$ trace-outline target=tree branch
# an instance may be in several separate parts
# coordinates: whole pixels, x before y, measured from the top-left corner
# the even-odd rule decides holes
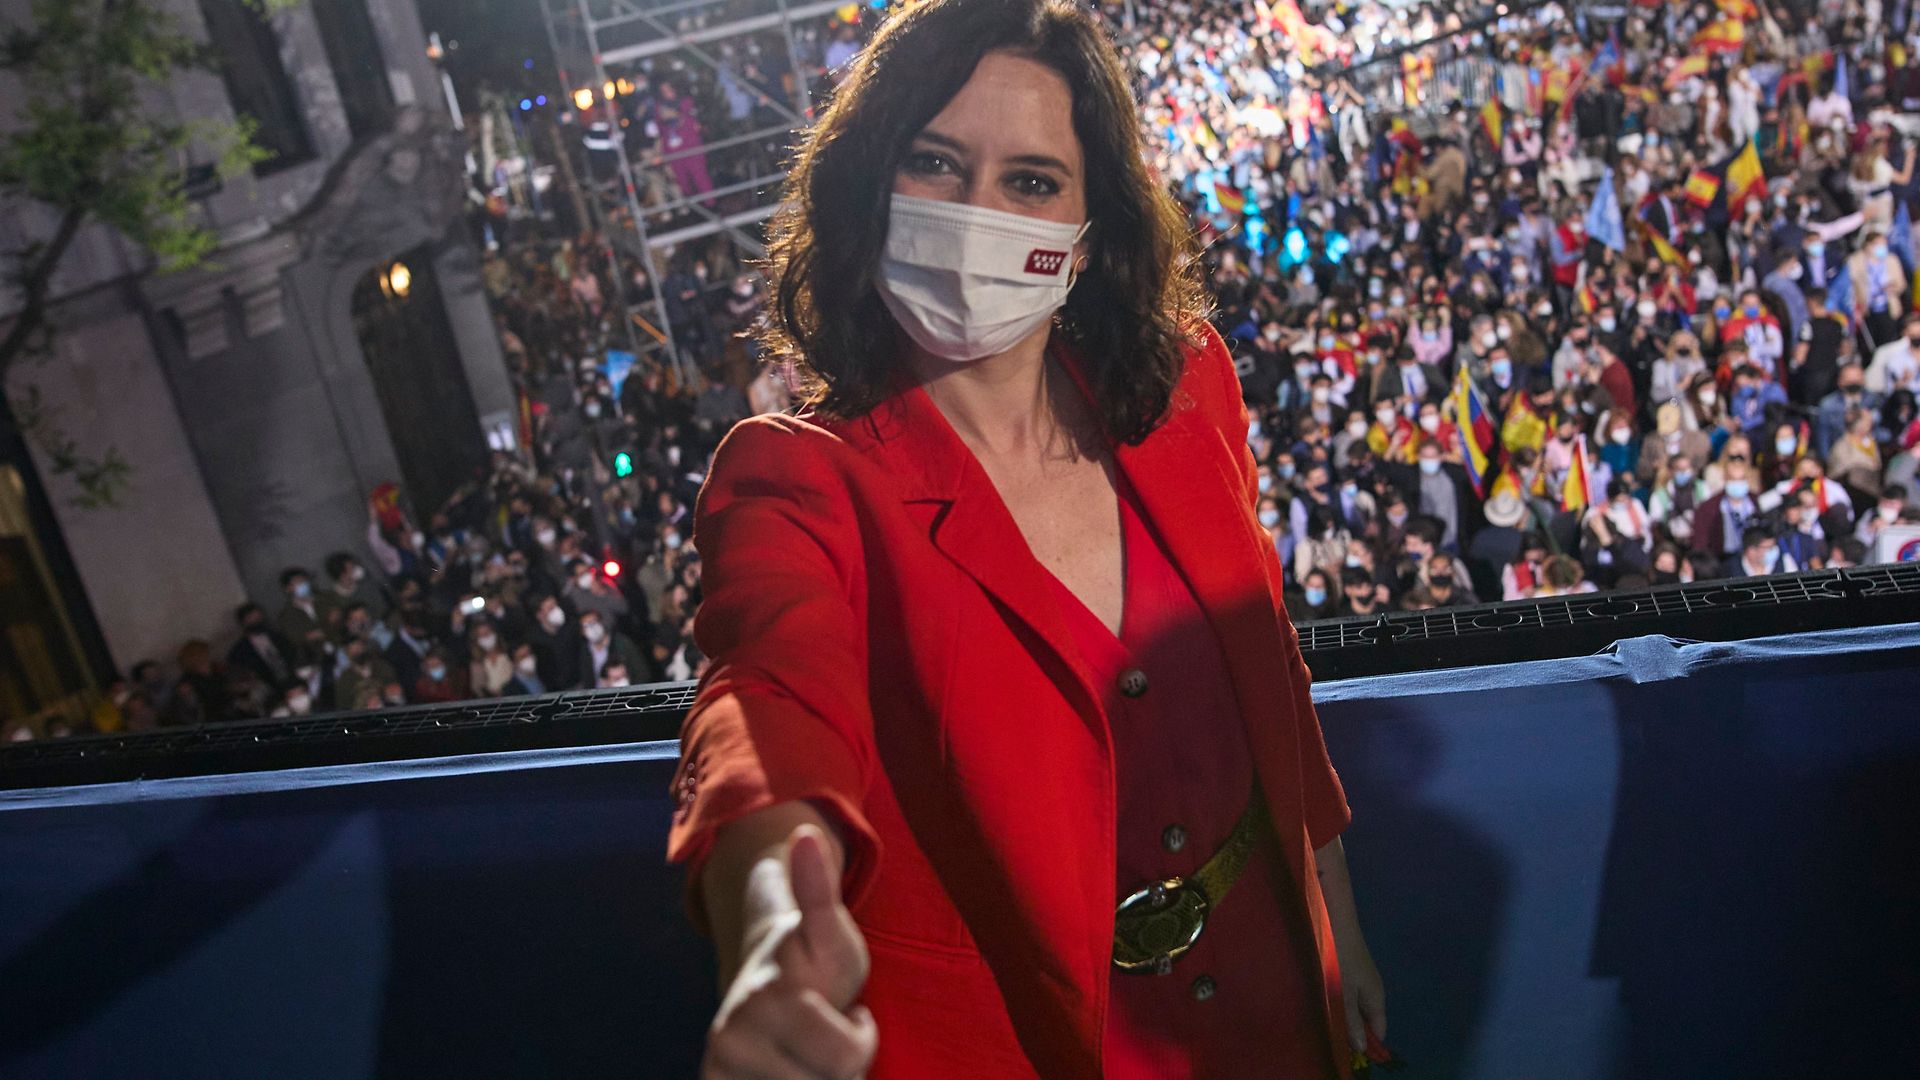
[[[55,271],[64,254],[75,238],[86,216],[85,209],[74,207],[66,210],[53,238],[40,253],[33,266],[19,277],[25,302],[0,346],[0,382],[4,379],[13,362],[25,352],[31,336],[44,323],[47,313],[47,301]]]

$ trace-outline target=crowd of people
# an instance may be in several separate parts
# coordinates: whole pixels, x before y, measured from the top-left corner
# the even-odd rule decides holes
[[[1910,5],[1822,1],[1755,6],[1745,0],[1631,7],[1613,24],[1547,3],[1435,42],[1436,51],[1480,57],[1472,84],[1446,81],[1413,53],[1367,69],[1289,48],[1298,10],[1282,5],[1169,7],[1132,30],[1142,104],[1159,165],[1196,215],[1220,329],[1236,345],[1260,473],[1260,513],[1288,567],[1292,615],[1302,620],[1861,564],[1884,529],[1916,518],[1920,317],[1913,314],[1914,115],[1920,92]],[[1396,116],[1371,107],[1383,74],[1411,109]]]
[[[1281,553],[1296,621],[1861,564],[1884,528],[1916,520],[1920,327],[1911,223],[1920,195],[1912,133],[1920,129],[1920,29],[1906,0],[1630,6],[1619,23],[1596,23],[1547,3],[1494,18],[1433,5],[1309,7],[1178,2],[1114,8],[1156,165],[1193,213],[1218,326],[1238,357],[1259,476],[1259,518]],[[689,516],[713,447],[737,420],[790,407],[789,387],[741,334],[759,318],[764,286],[723,236],[671,254],[661,286],[682,365],[657,352],[626,366],[619,310],[652,294],[644,269],[604,236],[503,229],[485,276],[524,409],[520,445],[430,513],[411,514],[390,489],[370,499],[366,557],[342,551],[282,574],[280,598],[239,608],[231,648],[190,641],[169,666],[146,660],[113,685],[92,726],[105,731],[692,679],[705,663],[690,633],[701,587]],[[750,126],[775,92],[752,51],[708,81],[677,86],[669,71],[623,105],[647,133],[629,152],[657,154],[676,125]],[[1453,85],[1397,45],[1425,41],[1484,58],[1495,76]],[[821,82],[858,50],[860,22],[848,19],[811,38]],[[671,187],[695,195],[705,180],[667,163]],[[1402,111],[1379,107],[1382,70]]]

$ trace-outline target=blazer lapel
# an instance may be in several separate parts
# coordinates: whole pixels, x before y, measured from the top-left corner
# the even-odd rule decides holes
[[[1053,592],[1048,571],[1037,559],[987,473],[920,385],[908,383],[854,425],[855,440],[884,446],[880,459],[894,470],[906,503],[923,506],[931,542],[1022,625],[1071,678],[1063,688],[1078,711],[1089,719],[1104,749],[1107,737],[1106,718],[1095,678],[1074,645],[1071,627]]]
[[[1183,378],[1175,394],[1176,403],[1163,425],[1137,445],[1119,445],[1115,451],[1116,467],[1124,474],[1167,549],[1170,560],[1189,585],[1221,647],[1252,747],[1258,751],[1275,726],[1253,721],[1287,708],[1283,666],[1284,645],[1260,549],[1268,541],[1242,497],[1243,483],[1233,464],[1238,448],[1227,445],[1219,429],[1189,400],[1191,381]],[[1081,360],[1072,349],[1061,349],[1065,367],[1091,400]],[[1293,782],[1276,789],[1275,778],[1265,778],[1269,795],[1298,788]]]

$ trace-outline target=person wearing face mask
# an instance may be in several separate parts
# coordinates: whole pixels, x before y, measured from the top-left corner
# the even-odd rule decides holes
[[[1870,230],[1861,248],[1848,259],[1847,271],[1851,277],[1852,293],[1857,310],[1863,319],[1869,336],[1876,347],[1887,344],[1899,336],[1901,323],[1907,309],[1905,299],[1909,294],[1909,282],[1899,259],[1890,250],[1884,230]]]
[[[354,604],[364,605],[375,620],[384,618],[390,608],[384,590],[357,558],[346,552],[334,552],[325,559],[324,568],[328,581],[326,586],[316,590],[316,603],[323,622],[329,621],[333,612],[342,611]]]
[[[603,622],[609,625],[628,614],[630,606],[626,598],[617,586],[600,576],[595,562],[584,557],[576,557],[567,563],[567,583],[560,597],[571,610],[583,614],[589,611],[600,613]]]
[[[322,617],[314,592],[311,575],[303,568],[294,567],[283,571],[279,579],[285,600],[275,619],[275,627],[301,658],[315,658],[325,655],[318,642],[330,639],[333,630]]]
[[[226,660],[229,667],[243,667],[253,672],[264,683],[271,686],[285,682],[300,658],[291,642],[269,624],[264,611],[259,605],[249,602],[236,609],[235,617],[241,628],[241,636],[229,650]]]
[[[1440,364],[1455,352],[1455,342],[1450,322],[1439,314],[1430,311],[1421,318],[1418,324],[1406,339],[1407,346],[1411,348],[1418,363],[1431,366]]]
[[[1640,453],[1632,468],[1635,477],[1648,478],[1659,476],[1670,468],[1674,457],[1683,456],[1690,461],[1693,473],[1700,474],[1713,455],[1712,441],[1703,433],[1685,428],[1682,419],[1684,409],[1678,401],[1670,401],[1655,410],[1655,430],[1640,441]]]
[[[1815,450],[1824,458],[1830,455],[1833,447],[1845,434],[1847,416],[1852,409],[1858,408],[1877,413],[1883,408],[1884,397],[1867,389],[1864,370],[1857,364],[1850,363],[1839,369],[1834,390],[1819,401],[1815,413],[1813,426]]]
[[[1469,606],[1479,603],[1470,581],[1466,579],[1465,571],[1451,555],[1445,552],[1436,552],[1422,564],[1420,578],[1432,608]]]
[[[1624,575],[1645,576],[1653,535],[1645,508],[1632,496],[1629,482],[1624,477],[1615,477],[1607,483],[1607,500],[1587,510],[1581,534],[1581,555],[1587,578],[1611,586]]]
[[[1730,560],[1737,556],[1745,529],[1756,520],[1760,512],[1749,465],[1743,461],[1726,461],[1722,468],[1722,490],[1699,504],[1695,510],[1691,526],[1691,549]]]
[[[1372,398],[1376,406],[1383,401],[1406,400],[1417,402],[1438,399],[1445,392],[1446,384],[1438,368],[1418,361],[1411,347],[1402,345],[1393,352],[1391,368],[1383,365],[1376,374]]]
[[[1764,523],[1755,523],[1747,527],[1742,536],[1739,549],[1739,557],[1728,576],[1735,579],[1761,577],[1779,573],[1793,573],[1801,568],[1784,552],[1773,529]]]
[[[514,648],[511,654],[513,673],[500,692],[501,696],[531,696],[549,693],[549,688],[540,675],[539,658],[532,643],[522,643]]]
[[[1374,582],[1365,570],[1353,567],[1346,567],[1340,571],[1341,596],[1336,609],[1336,617],[1346,617],[1376,615],[1387,611],[1387,599],[1383,594],[1386,590]]]
[[[1877,416],[1867,409],[1857,408],[1846,413],[1844,435],[1834,443],[1827,465],[1827,475],[1846,486],[1855,496],[1855,505],[1869,503],[1880,494],[1884,464],[1875,432]]]
[[[1649,399],[1656,407],[1674,400],[1696,375],[1706,370],[1706,364],[1698,338],[1690,331],[1678,330],[1666,340],[1662,355],[1653,362],[1649,382]]]
[[[1414,466],[1385,463],[1386,475],[1405,496],[1413,513],[1431,518],[1439,529],[1433,545],[1455,551],[1469,541],[1472,530],[1478,521],[1477,504],[1464,470],[1460,465],[1445,460],[1445,450],[1439,441],[1423,433],[1418,445]]]
[[[1799,342],[1810,317],[1805,289],[1806,276],[1798,248],[1783,247],[1774,251],[1775,268],[1762,279],[1762,288],[1780,299],[1787,317],[1783,329],[1786,341]]]
[[[596,611],[583,611],[579,618],[579,628],[583,643],[579,658],[581,667],[576,676],[577,685],[585,687],[601,687],[605,670],[609,663],[617,662],[630,671],[643,670],[641,654],[632,640],[625,634],[611,628]]]
[[[1846,319],[1828,308],[1824,294],[1816,289],[1808,295],[1809,319],[1794,347],[1787,383],[1788,394],[1792,401],[1817,404],[1831,391],[1836,384],[1842,349],[1851,344],[1850,327]]]
[[[342,667],[333,677],[334,684],[333,705],[340,708],[355,709],[369,690],[377,699],[381,687],[398,678],[394,666],[362,639],[349,638],[341,648]]]
[[[423,661],[420,673],[412,689],[411,700],[417,703],[447,703],[464,700],[469,697],[467,675],[463,668],[450,663],[447,652],[436,647],[429,650]]]
[[[700,643],[711,651],[685,725],[670,845],[714,934],[724,1001],[708,1031],[707,1077],[746,1076],[795,1054],[821,1063],[778,1067],[798,1075],[924,1076],[931,1060],[953,1075],[1151,1073],[1171,1053],[1180,1073],[1334,1075],[1343,1059],[1384,1016],[1335,839],[1344,824],[1281,593],[1284,570],[1257,522],[1257,470],[1245,445],[1249,417],[1228,350],[1203,319],[1184,220],[1142,151],[1129,77],[1093,14],[1059,0],[924,0],[889,16],[796,152],[769,246],[770,353],[803,373],[801,412],[736,424],[714,456],[694,517],[703,563]],[[1140,886],[1201,867],[1239,829],[1253,860],[1177,951],[1144,938]],[[1181,569],[1202,562],[1231,595],[1270,591],[1268,613],[1226,640],[1180,629],[1206,625],[1209,599],[1184,587]],[[1270,674],[1276,662],[1301,676],[1286,708],[1245,714],[1230,694],[1238,665]],[[1175,1036],[1175,1009],[1192,1009],[1199,975],[1218,1035]],[[1093,696],[1062,693],[1060,655],[1079,655]],[[1016,756],[999,739],[1008,699],[1026,702]],[[959,890],[923,867],[951,863],[987,868]],[[1096,760],[1084,732],[1105,714],[1113,735]],[[1282,765],[1261,749],[1269,735],[1307,753]],[[915,499],[942,503],[932,526]],[[808,1009],[807,1031],[780,1025]]]
[[[308,688],[301,684],[294,684],[283,691],[279,702],[269,715],[281,718],[295,718],[310,715],[314,710],[314,700]]]
[[[537,675],[542,684],[550,690],[576,689],[580,687],[579,674],[583,670],[581,656],[585,646],[577,624],[555,595],[545,595],[534,605],[532,626],[528,629],[527,640],[534,652],[538,666]]]
[[[1741,294],[1739,306],[1720,330],[1720,339],[1724,347],[1736,342],[1743,343],[1749,357],[1775,379],[1784,378],[1785,334],[1778,320],[1763,304],[1758,290],[1747,290]]]
[[[1865,373],[1865,385],[1869,391],[1883,396],[1890,395],[1902,389],[1920,395],[1920,312],[1910,313],[1903,322],[1902,334],[1876,349]]]
[[[1339,569],[1316,568],[1301,575],[1302,586],[1298,591],[1290,590],[1286,593],[1289,617],[1297,623],[1337,616],[1340,597],[1336,585]]]
[[[1900,484],[1889,484],[1881,489],[1878,499],[1860,516],[1855,532],[1855,538],[1870,550],[1879,539],[1881,533],[1890,526],[1913,523],[1917,516],[1907,505],[1908,489]]]
[[[488,619],[475,619],[468,624],[469,654],[468,685],[477,697],[503,697],[516,671],[513,655],[502,641],[498,627]]]

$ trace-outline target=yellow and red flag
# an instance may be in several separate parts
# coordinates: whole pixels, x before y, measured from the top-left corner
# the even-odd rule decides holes
[[[1685,195],[1688,201],[1703,208],[1711,205],[1717,196],[1722,183],[1721,176],[1714,170],[1697,170],[1688,177],[1685,186]]]
[[[1570,465],[1562,484],[1561,509],[1568,511],[1582,510],[1597,501],[1592,490],[1592,477],[1587,465],[1587,447],[1584,433],[1576,436]]]
[[[1502,135],[1502,115],[1498,99],[1490,99],[1480,109],[1480,120],[1482,127],[1491,143],[1496,148],[1500,147]]]
[[[1683,58],[1669,70],[1665,80],[1666,89],[1671,90],[1689,79],[1704,76],[1709,68],[1708,58],[1703,54],[1695,54]]]
[[[1718,9],[1730,19],[1745,20],[1757,19],[1759,14],[1753,0],[1716,0]]]
[[[1725,169],[1725,180],[1727,192],[1727,205],[1729,213],[1737,214],[1748,198],[1765,198],[1767,191],[1764,174],[1755,143],[1750,139],[1742,151],[1734,157]]]
[[[1695,34],[1692,42],[1695,48],[1708,53],[1717,52],[1738,53],[1745,47],[1745,25],[1737,19],[1722,19],[1704,28]]]
[[[1656,255],[1665,263],[1676,266],[1686,266],[1686,260],[1672,245],[1667,239],[1660,235],[1660,231],[1643,219],[1639,224]]]

